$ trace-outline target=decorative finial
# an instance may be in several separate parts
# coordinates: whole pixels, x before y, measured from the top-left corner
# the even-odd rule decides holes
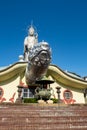
[[[31,27],[33,27],[33,20],[31,20]]]

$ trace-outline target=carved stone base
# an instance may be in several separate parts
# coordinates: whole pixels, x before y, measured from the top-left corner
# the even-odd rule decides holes
[[[22,103],[22,98],[17,98],[16,101],[16,103]]]
[[[48,105],[49,104],[53,104],[53,101],[51,100],[47,100]]]
[[[43,100],[38,100],[38,103],[41,104],[45,104],[47,103]]]

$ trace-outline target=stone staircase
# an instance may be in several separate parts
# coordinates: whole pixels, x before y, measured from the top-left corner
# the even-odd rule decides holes
[[[87,106],[85,105],[71,105],[67,106],[59,105],[47,105],[29,104],[0,104],[0,130],[87,130]]]

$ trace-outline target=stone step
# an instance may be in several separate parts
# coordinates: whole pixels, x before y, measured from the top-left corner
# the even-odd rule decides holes
[[[25,111],[19,110],[10,110],[12,111],[7,110],[3,111],[5,110],[1,111],[0,112],[1,113],[2,113],[0,116],[3,115],[4,116],[5,115],[9,116],[11,114],[12,115],[16,114],[17,115],[21,115],[21,116],[25,114],[27,117],[27,115],[30,116],[34,116],[32,117],[37,116],[42,116],[40,117],[44,116],[43,117],[51,116],[49,117],[53,116],[57,117],[58,116],[62,116],[60,117],[67,116],[78,116],[76,117],[81,116],[87,116],[87,112],[83,111],[82,112],[78,111],[79,112],[74,111],[70,112],[72,111],[60,111],[62,112],[56,111],[51,110],[53,111],[45,111],[43,110],[39,111],[41,110],[37,111],[33,110],[34,111],[29,110]]]
[[[44,124],[30,124],[32,125],[25,124],[21,124],[9,125],[11,124],[7,125],[9,124],[1,126],[0,124],[0,129],[3,130],[3,129],[8,130],[18,130],[16,129],[20,130],[24,129],[22,130],[50,130],[53,129],[51,130],[57,129],[55,130],[60,130],[65,129],[63,130],[67,129],[65,130],[71,129],[76,130],[74,129],[82,130],[80,129],[85,130],[83,129],[87,130],[87,125],[83,124],[82,125],[74,124],[75,125],[71,124],[63,124],[65,125],[61,124],[46,124],[42,123]]]
[[[0,130],[87,130],[87,106],[53,106],[47,106],[29,105],[18,105],[13,104],[9,105],[1,105],[0,108]]]

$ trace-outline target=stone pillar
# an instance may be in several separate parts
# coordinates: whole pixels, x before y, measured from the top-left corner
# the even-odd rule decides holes
[[[85,88],[83,92],[84,94],[85,104],[87,104],[87,88]]]
[[[61,101],[60,96],[61,90],[60,92],[61,87],[57,86],[56,89],[57,89],[58,99],[58,103],[62,102]]]
[[[16,103],[22,103],[22,89],[23,87],[22,86],[18,86],[18,98],[16,99]]]

